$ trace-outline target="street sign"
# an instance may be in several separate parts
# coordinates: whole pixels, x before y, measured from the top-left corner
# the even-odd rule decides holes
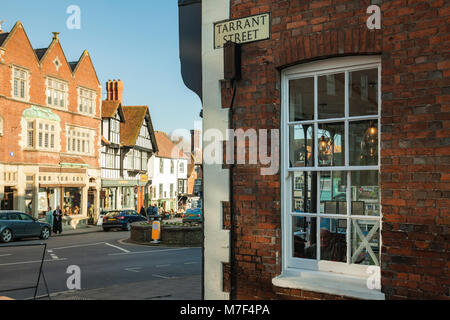
[[[261,14],[228,21],[218,22],[214,24],[214,49],[222,48],[226,42],[230,41],[239,44],[270,39],[270,28],[271,22],[270,17],[270,13],[265,13]]]

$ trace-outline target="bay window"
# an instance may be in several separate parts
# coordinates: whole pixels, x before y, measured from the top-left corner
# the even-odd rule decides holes
[[[57,122],[40,119],[35,120],[26,122],[26,144],[27,148],[38,150],[47,151],[57,151],[59,143],[57,140],[59,131]]]
[[[381,66],[379,56],[329,59],[283,70],[282,83],[282,178],[283,250],[285,270],[309,270],[363,276],[367,277],[367,267],[372,266],[379,274],[381,243],[381,217],[379,173],[380,167],[379,151],[381,94],[380,85]]]

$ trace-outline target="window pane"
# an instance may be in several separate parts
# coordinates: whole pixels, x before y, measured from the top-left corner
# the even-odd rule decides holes
[[[378,69],[372,69],[368,70],[349,72],[349,116],[374,115],[378,114]]]
[[[345,166],[345,127],[344,123],[330,123],[328,124],[319,124],[318,137],[318,146],[319,166]]]
[[[341,74],[327,75],[318,77],[318,111],[319,119],[336,118],[340,118],[345,116],[345,73],[339,73]]]
[[[347,187],[347,173],[344,171],[337,171],[333,172],[320,172],[320,213],[329,214],[339,214],[346,215],[347,213],[346,191]]]
[[[349,162],[351,166],[357,166],[378,165],[378,120],[371,120],[367,121],[349,122],[349,134],[350,156]]]
[[[316,198],[317,182],[317,172],[294,172],[293,187],[293,195],[292,210],[297,213],[317,213],[316,203],[317,204]]]
[[[320,260],[334,261],[339,262],[347,262],[347,243],[346,239],[347,227],[347,219],[320,218]]]
[[[25,82],[23,81],[21,81],[20,86],[21,84],[20,91],[21,89],[20,93],[20,97],[22,98],[25,98]]]
[[[291,121],[314,120],[314,78],[306,78],[304,79],[299,79],[290,81],[290,116],[289,120]]]
[[[379,266],[380,230],[380,221],[352,220],[351,247],[351,263],[355,264],[370,265],[375,265]]]
[[[379,171],[356,171],[351,173],[351,189],[352,209],[351,211],[352,215],[362,215],[379,216],[380,214]]]
[[[293,217],[292,224],[293,228],[293,257],[299,258],[312,259],[317,259],[317,242],[316,240],[317,218],[311,217]]]
[[[314,143],[313,134],[314,129],[313,125],[298,125],[289,127],[289,137],[290,143],[289,147],[290,159],[290,167],[309,167],[314,166],[314,159],[313,152],[314,148],[313,143]]]

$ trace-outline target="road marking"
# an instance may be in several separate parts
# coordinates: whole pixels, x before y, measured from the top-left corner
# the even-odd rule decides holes
[[[126,253],[130,253],[130,251],[114,245],[108,243],[104,243],[107,245],[122,251]]]
[[[53,260],[58,260],[59,258],[54,254],[50,254],[50,255]]]
[[[200,262],[187,262],[183,264],[185,264],[186,265],[197,264]]]
[[[18,262],[12,263],[0,264],[0,266],[18,265],[22,264],[26,264],[41,263],[42,260],[37,260],[35,261],[30,261]],[[63,258],[59,259],[52,259],[44,260],[44,262],[48,262],[63,261],[68,259],[66,258]]]
[[[76,248],[89,246],[93,246],[98,245],[105,244],[105,242],[100,242],[98,243],[87,244],[81,245],[76,245],[64,247],[53,248],[53,250],[59,250],[72,248]]]
[[[0,255],[0,257],[12,256],[11,255],[13,254],[2,254],[4,255]]]
[[[156,277],[164,279],[175,279],[175,277],[170,277],[159,275],[154,274],[151,276]]]
[[[133,268],[125,268],[124,270],[131,272],[139,273],[141,271],[137,271],[143,268],[139,267],[135,267]]]
[[[186,248],[170,249],[162,250],[158,250],[144,251],[134,252],[122,253],[118,253],[108,254],[113,256],[116,255],[123,255],[138,254],[151,253],[155,253],[171,251],[177,251],[191,249],[195,249],[192,247],[188,247]]]
[[[164,265],[157,265],[154,267],[159,268],[166,267],[170,266],[170,264],[166,264]]]

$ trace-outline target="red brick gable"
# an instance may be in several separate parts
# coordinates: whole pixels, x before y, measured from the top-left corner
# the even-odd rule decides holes
[[[3,41],[0,69],[0,115],[4,120],[4,134],[0,138],[0,145],[7,146],[0,149],[0,161],[5,163],[16,162],[31,164],[59,165],[59,152],[42,152],[36,151],[30,152],[24,151],[18,142],[24,140],[22,115],[24,111],[34,105],[41,108],[48,108],[60,118],[60,133],[59,140],[60,152],[65,153],[67,149],[66,129],[68,125],[91,129],[95,134],[93,145],[100,145],[101,88],[91,60],[87,51],[83,52],[77,64],[77,70],[72,71],[67,61],[63,50],[58,40],[53,39],[48,49],[42,55],[42,61],[38,60],[36,52],[32,47],[22,24],[18,22]],[[68,84],[68,110],[63,110],[47,106],[47,93],[46,77],[52,77],[64,81]],[[12,65],[26,69],[29,73],[28,83],[29,87],[29,100],[25,102],[12,98]],[[93,90],[97,94],[96,111],[94,117],[78,113],[78,87],[83,87]],[[91,168],[99,168],[99,150],[95,147],[94,155],[82,158]],[[58,70],[53,62],[57,56],[61,65]],[[14,154],[13,158],[10,154]]]

